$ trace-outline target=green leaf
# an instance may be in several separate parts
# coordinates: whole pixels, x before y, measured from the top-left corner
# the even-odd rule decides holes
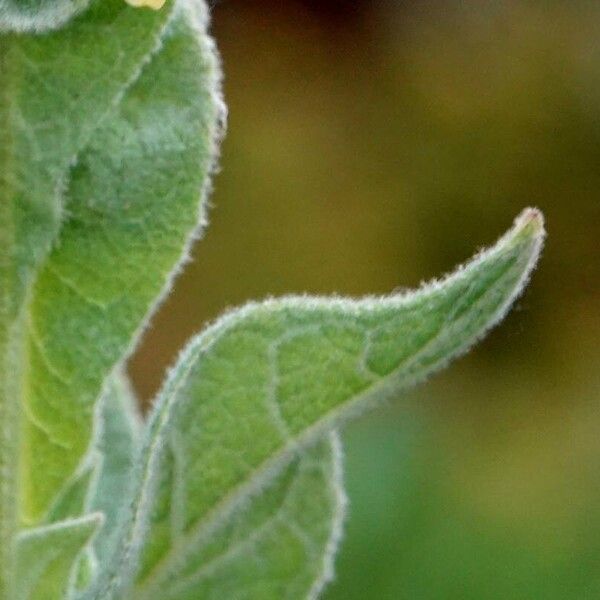
[[[98,458],[95,453],[90,453],[87,462],[83,467],[63,488],[56,501],[50,509],[47,520],[50,522],[57,522],[66,519],[72,519],[82,516],[87,510],[90,498],[90,492],[94,483],[97,468]]]
[[[316,598],[333,573],[333,561],[345,511],[345,497],[342,486],[341,452],[337,436],[332,437],[297,458],[263,488],[260,493],[251,497],[219,523],[195,547],[193,558],[170,585],[134,590],[131,594],[134,598],[192,600],[227,598],[244,598],[248,600],[268,600]],[[179,543],[182,533],[178,520],[176,498],[179,483],[171,476],[171,484],[159,490],[162,507],[154,507],[154,531],[160,528],[161,536],[154,536],[159,543],[166,537],[174,547]],[[153,567],[152,547],[147,549],[148,568]],[[164,460],[161,470],[170,464]],[[145,576],[142,566],[141,580]]]
[[[94,541],[79,558],[76,581],[78,590],[87,587],[95,575],[97,565],[107,557],[113,547],[118,524],[126,501],[130,496],[132,481],[131,477],[134,457],[138,449],[142,423],[130,385],[125,376],[120,374],[110,378],[105,391],[96,409],[94,443],[84,466],[63,489],[55,504],[51,508],[47,519],[52,522],[80,518],[91,512],[103,515],[102,526],[94,537]]]
[[[131,495],[133,461],[138,449],[142,423],[131,388],[124,375],[111,378],[99,407],[99,417],[96,422],[99,430],[96,435],[95,448],[100,457],[100,466],[98,475],[92,490],[92,497],[87,507],[92,511],[104,514],[104,523],[94,540],[94,547],[98,561],[102,563],[109,556],[126,501]]]
[[[57,28],[62,25],[87,6],[89,0],[0,0],[0,31],[45,31]]]
[[[142,544],[147,539],[138,594],[166,593],[200,565],[197,558],[200,547],[217,530],[305,448],[355,413],[397,396],[461,354],[504,316],[515,297],[519,294],[537,260],[543,237],[542,216],[530,208],[518,218],[513,228],[497,244],[442,281],[424,285],[418,292],[355,301],[298,297],[255,303],[229,314],[192,341],[173,370],[153,411],[138,472],[139,489],[130,523],[123,527],[123,541],[97,598],[115,597],[125,588]],[[166,486],[172,495],[166,506],[154,505],[152,499],[157,488],[162,494]],[[174,519],[176,535],[164,535],[164,522]]]
[[[60,229],[51,253],[37,260],[38,271],[30,291],[26,315],[24,360],[28,362],[21,394],[25,420],[20,442],[20,508],[22,523],[37,523],[50,518],[49,511],[80,466],[91,440],[94,405],[108,374],[130,351],[158,295],[167,290],[173,269],[183,257],[199,222],[199,205],[213,163],[222,110],[218,90],[219,74],[212,44],[205,33],[206,16],[202,5],[184,0],[158,13],[141,11],[110,0],[96,3],[67,29],[41,38],[29,36],[9,46],[15,57],[27,56],[21,63],[44,71],[19,75],[18,81],[32,81],[49,90],[39,101],[38,89],[12,83],[18,109],[27,112],[26,123],[54,113],[52,134],[30,142],[23,134],[14,163],[28,167],[24,155],[35,146],[38,157],[50,156],[44,169],[63,185],[55,200],[34,169],[22,183],[34,189],[40,205],[59,203]],[[31,231],[35,220],[29,212],[21,229],[30,237],[23,242],[23,254],[30,257],[29,246],[44,247]],[[66,105],[78,119],[64,118]]]
[[[120,0],[96,0],[88,11],[61,31],[41,36],[6,34],[0,36],[0,127],[2,137],[0,148],[1,237],[11,245],[1,247],[8,253],[2,257],[7,273],[1,272],[3,288],[12,298],[13,311],[23,303],[26,284],[31,280],[33,268],[39,265],[56,239],[65,215],[65,192],[73,165],[99,125],[113,112],[118,101],[138,76],[142,66],[157,49],[172,12],[172,8],[157,12],[137,11]],[[56,6],[54,0],[40,0],[43,5]],[[22,8],[28,3],[19,1]]]
[[[53,358],[49,352],[44,355],[45,367],[29,364],[29,346],[37,344],[35,330],[30,337],[27,304],[32,299],[31,288],[35,273],[57,239],[61,225],[66,217],[65,199],[71,168],[97,128],[115,108],[119,99],[139,74],[140,67],[157,48],[173,8],[155,13],[135,11],[120,0],[95,0],[88,11],[62,31],[40,36],[5,33],[0,38],[0,422],[7,425],[0,428],[0,598],[6,595],[11,543],[19,521],[31,524],[39,522],[64,483],[71,478],[80,460],[90,426],[82,422],[81,446],[74,445],[63,465],[59,457],[50,458],[54,446],[62,443],[65,451],[72,441],[59,439],[43,413],[60,398],[47,384],[48,375],[37,380],[37,370],[52,371]],[[4,0],[0,6],[3,20],[15,8],[24,11],[38,7],[60,7],[62,3],[51,0]],[[47,490],[40,481],[45,477],[44,470],[34,473],[30,452],[39,452],[42,457],[48,451],[44,466],[51,481]],[[38,439],[33,441],[20,424],[25,414]],[[76,404],[69,401],[67,393],[67,406],[77,412]],[[88,399],[83,397],[83,408],[86,413]],[[76,415],[67,419],[83,419]]]
[[[75,571],[74,566],[78,557],[103,520],[100,514],[93,514],[79,519],[67,520],[50,525],[24,531],[18,535],[16,542],[16,567],[13,593],[10,597],[14,600],[63,600],[68,597],[69,591],[75,584]]]
[[[110,378],[96,411],[94,441],[92,450],[88,453],[87,462],[83,467],[63,489],[55,504],[51,508],[48,518],[51,522],[79,518],[91,512],[103,515],[103,524],[94,538],[94,542],[79,559],[77,578],[77,589],[84,589],[92,580],[96,572],[96,566],[109,556],[113,546],[118,524],[126,501],[130,496],[132,481],[131,477],[134,457],[139,448],[139,440],[142,424],[141,418],[137,411],[136,402],[125,375],[119,374]]]

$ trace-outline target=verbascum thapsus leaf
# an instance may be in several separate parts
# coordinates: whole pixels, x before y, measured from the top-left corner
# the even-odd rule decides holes
[[[279,494],[269,492],[269,484],[282,487],[292,465],[311,460],[303,453],[329,431],[360,411],[395,397],[464,352],[502,318],[523,287],[539,255],[544,233],[541,215],[530,208],[518,218],[513,228],[492,247],[441,281],[428,284],[415,292],[361,299],[291,297],[251,304],[222,318],[191,342],[171,372],[153,410],[136,470],[137,490],[130,512],[123,524],[119,550],[94,597],[171,598],[213,599],[226,590],[231,597],[258,598],[303,598],[306,590],[276,596],[284,584],[277,578],[254,596],[242,566],[252,559],[249,553],[239,564],[229,563],[228,579],[220,569],[220,561],[227,563],[227,548],[236,548],[237,532],[228,528],[233,519],[253,539],[254,510],[277,513],[285,503]],[[312,486],[300,487],[294,509],[284,508],[288,522],[298,524],[312,499]],[[260,564],[268,571],[289,545],[285,533],[274,535],[281,548]],[[331,505],[323,505],[319,521],[332,523]],[[291,568],[285,583],[290,585],[296,575]],[[311,560],[319,561],[322,554],[315,552]]]
[[[11,600],[62,600],[69,597],[76,584],[76,573],[74,568],[77,558],[102,523],[102,514],[91,514],[81,518],[62,521],[46,526],[31,529],[18,535],[16,542],[16,563]]]
[[[37,32],[43,32],[60,27],[88,5],[89,0],[0,0],[0,31]]]
[[[86,493],[85,469],[92,440],[94,408],[109,375],[126,357],[153,308],[170,285],[170,280],[204,217],[201,202],[205,195],[223,119],[223,108],[219,93],[219,68],[213,45],[206,32],[207,17],[204,3],[191,0],[168,2],[160,11],[138,10],[119,0],[93,0],[87,8],[58,30],[38,35],[5,32],[0,37],[0,430],[0,599],[8,590],[11,541],[19,529],[50,522],[76,510]],[[0,20],[7,10],[8,2],[0,4]]]
[[[219,600],[225,598],[254,600],[315,599],[330,578],[345,509],[337,428],[356,413],[397,396],[464,352],[505,314],[535,265],[544,235],[541,213],[527,209],[499,242],[444,279],[409,293],[361,299],[290,297],[248,305],[223,317],[190,343],[171,372],[143,428],[121,368],[153,309],[166,291],[204,217],[202,206],[224,117],[217,59],[207,28],[207,10],[202,0],[127,0],[90,0],[0,0],[0,600],[32,598]]]
[[[124,375],[119,375],[111,378],[98,408],[97,428],[94,449],[98,456],[98,472],[91,488],[87,510],[104,514],[104,524],[94,539],[94,549],[98,562],[104,564],[111,553],[118,526],[121,520],[122,512],[126,509],[125,500],[131,497],[132,474],[133,462],[139,448],[142,421],[138,411],[137,404],[130,386]]]

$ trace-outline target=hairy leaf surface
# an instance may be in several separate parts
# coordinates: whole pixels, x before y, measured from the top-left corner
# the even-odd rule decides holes
[[[104,516],[104,523],[94,540],[94,547],[98,563],[105,563],[110,553],[117,530],[125,505],[126,499],[130,497],[133,461],[139,447],[142,424],[135,400],[128,382],[123,375],[112,377],[100,404],[95,445],[95,450],[99,456],[99,470],[93,486],[88,509],[94,512],[101,512]]]
[[[334,436],[297,458],[273,480],[214,527],[207,536],[196,544],[193,559],[187,563],[177,579],[167,584],[141,586],[132,592],[132,597],[148,599],[161,598],[172,600],[216,600],[222,598],[245,598],[249,600],[281,600],[316,598],[333,573],[333,560],[344,516],[345,498],[342,486],[341,453],[338,438]],[[160,528],[163,535],[154,538],[159,543],[167,539],[175,548],[181,540],[182,532],[176,497],[179,484],[174,477],[181,476],[176,471],[169,486],[163,486],[164,502],[161,511],[154,509],[154,531]],[[153,549],[151,545],[146,552],[149,570],[153,565]],[[142,583],[146,574],[143,568],[140,577]],[[159,523],[159,513],[165,519]],[[162,469],[169,464],[165,459]]]
[[[82,518],[59,522],[51,525],[32,529],[22,533],[17,537],[15,582],[13,593],[10,597],[14,600],[62,600],[69,597],[69,590],[74,587],[76,574],[74,568],[77,558],[101,523],[102,517],[97,513]]]
[[[0,424],[0,598],[7,593],[9,553],[18,521],[39,522],[45,509],[49,508],[49,499],[72,474],[81,457],[78,447],[72,449],[72,459],[63,463],[49,458],[46,462],[52,481],[48,489],[40,490],[41,473],[33,474],[31,461],[21,451],[21,445],[36,445],[18,425],[24,414],[39,429],[37,450],[50,456],[57,439],[27,397],[35,386],[36,404],[46,404],[57,401],[43,381],[32,383],[36,370],[28,365],[27,306],[35,273],[57,239],[65,215],[64,197],[71,167],[99,124],[110,114],[150,53],[156,50],[172,9],[158,13],[138,14],[119,0],[95,0],[90,9],[60,32],[44,35],[21,35],[3,32],[0,36]],[[67,1],[33,0],[2,0],[0,7],[0,29],[15,29],[9,13],[61,8]],[[21,479],[31,488],[28,492],[21,489]]]
[[[220,108],[217,92],[218,76],[212,46],[204,32],[205,14],[198,14],[189,2],[179,2],[163,36],[160,49],[94,131],[70,171],[68,185],[64,191],[65,215],[57,244],[41,266],[31,294],[27,324],[28,371],[24,389],[25,421],[21,452],[23,517],[26,522],[43,518],[67,479],[77,468],[91,440],[94,405],[108,373],[126,354],[140,327],[184,251],[199,221],[199,199],[212,165]],[[97,51],[92,37],[87,54]],[[119,32],[118,40],[129,39],[128,33]],[[110,64],[110,58],[103,56],[103,64]]]
[[[0,0],[0,31],[30,31],[39,32],[54,29],[64,24],[67,20],[87,6],[89,0]]]
[[[68,182],[69,170],[97,127],[113,110],[123,93],[136,77],[148,56],[158,48],[162,34],[172,11],[141,14],[118,0],[96,0],[89,10],[63,30],[47,35],[25,35],[7,34],[0,36],[0,129],[2,137],[0,147],[0,194],[3,218],[0,222],[3,236],[11,241],[10,246],[2,246],[4,252],[11,248],[11,255],[4,257],[12,271],[2,285],[11,292],[14,310],[22,303],[25,285],[31,277],[31,271],[45,256],[58,234],[64,214],[64,192]]]
[[[442,281],[429,284],[414,293],[353,301],[341,299],[286,298],[251,304],[222,318],[191,343],[172,372],[154,410],[139,471],[139,493],[110,578],[114,590],[127,580],[150,521],[139,584],[143,593],[164,593],[202,567],[201,547],[217,528],[264,487],[296,454],[349,416],[372,405],[394,397],[461,354],[503,316],[523,286],[538,257],[544,233],[540,214],[529,209],[497,244]],[[174,519],[176,534],[165,535],[165,523]],[[152,497],[156,488],[163,504],[153,504]]]

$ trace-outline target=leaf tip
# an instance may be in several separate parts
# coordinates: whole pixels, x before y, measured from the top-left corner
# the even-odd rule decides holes
[[[522,231],[530,233],[536,236],[545,236],[545,221],[543,213],[538,208],[532,207],[528,207],[522,211],[515,221],[516,228]]]
[[[545,227],[545,220],[542,212],[536,208],[529,207],[523,210],[516,218],[513,226],[503,239],[504,244],[500,243],[500,247],[517,250],[522,257],[527,260],[528,266],[527,270],[530,271],[535,267],[539,258],[546,234]]]

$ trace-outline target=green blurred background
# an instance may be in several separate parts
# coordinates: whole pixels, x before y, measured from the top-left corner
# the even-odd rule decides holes
[[[506,322],[465,358],[426,385],[345,430],[348,493],[351,501],[346,535],[337,563],[337,577],[326,593],[327,600],[600,599],[600,4],[596,1],[337,0],[223,0],[213,8],[214,29],[223,58],[230,116],[208,229],[132,361],[131,370],[142,397],[149,399],[184,340],[225,309],[249,299],[294,292],[359,294],[383,293],[442,274],[500,235],[524,206],[536,205],[546,213],[549,236],[542,263],[530,287]]]

